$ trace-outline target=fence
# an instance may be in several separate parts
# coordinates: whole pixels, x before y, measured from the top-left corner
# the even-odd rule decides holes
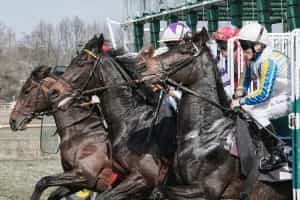
[[[50,158],[57,158],[59,155],[54,155],[42,153],[40,149],[41,144],[40,143],[40,128],[41,124],[40,120],[34,120],[29,124],[27,125],[27,129],[23,131],[15,132],[11,131],[8,123],[9,119],[9,115],[11,111],[14,104],[12,103],[8,103],[4,104],[0,104],[0,160],[30,160]],[[45,117],[44,120],[43,127],[48,127],[55,130],[55,123],[53,117]],[[52,141],[50,141],[48,145],[52,145]]]
[[[0,111],[3,112],[10,112],[14,104],[14,102],[10,103],[1,103],[0,106]]]
[[[231,38],[228,42],[228,48],[227,52],[228,56],[228,68],[230,72],[230,76],[232,93],[233,95],[234,93],[235,84],[240,81],[242,75],[245,68],[244,63],[243,51],[240,46],[238,42],[236,36],[235,38]],[[293,49],[296,48],[294,43],[296,37],[297,31],[293,31],[295,32],[283,33],[269,33],[270,42],[273,47],[286,55],[291,61],[292,62],[292,58],[298,58],[294,56],[293,55],[294,52]],[[254,90],[254,83],[252,82],[249,90],[252,91]],[[293,65],[296,63],[291,63],[291,66],[295,66]],[[259,82],[257,82],[257,87],[259,86]]]
[[[290,62],[290,68],[288,72],[287,71],[289,77],[291,92],[291,112],[289,115],[289,127],[291,134],[292,138],[293,160],[292,164],[293,172],[293,200],[300,200],[300,29],[297,29],[289,33],[271,33],[270,36],[271,43],[275,49],[277,49],[283,53],[289,58]],[[236,79],[240,79],[241,75],[240,75],[244,68],[243,61],[243,56],[242,52],[239,47],[240,52],[236,57],[234,45],[237,43],[236,38],[234,38],[228,41],[228,65],[229,65],[232,90],[234,90],[234,83]],[[238,69],[238,76],[235,76],[235,69],[236,65]]]

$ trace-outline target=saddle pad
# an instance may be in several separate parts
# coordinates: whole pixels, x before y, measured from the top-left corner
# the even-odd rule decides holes
[[[291,181],[292,179],[292,169],[286,163],[286,165],[282,167],[272,171],[265,173],[260,173],[259,176],[259,180],[264,182],[268,182],[272,183],[277,182]]]

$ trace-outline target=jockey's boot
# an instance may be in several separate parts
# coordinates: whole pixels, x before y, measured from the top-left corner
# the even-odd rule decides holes
[[[271,171],[279,168],[285,166],[288,162],[288,160],[282,148],[278,147],[274,147],[272,151],[271,151],[269,156],[267,157],[263,157],[260,161],[260,170],[263,172]]]
[[[285,155],[284,148],[284,146],[280,144],[279,143],[274,137],[267,133],[264,130],[261,136],[264,144],[266,148],[270,155],[265,157],[261,158],[260,163],[260,170],[263,172],[271,171],[281,167],[287,164],[288,160],[287,155]],[[271,130],[273,129],[268,129]]]

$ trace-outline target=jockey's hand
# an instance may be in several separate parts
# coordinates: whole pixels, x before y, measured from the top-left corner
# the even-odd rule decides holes
[[[230,106],[232,110],[235,110],[241,107],[240,100],[241,99],[233,99]]]
[[[175,88],[170,88],[168,91],[168,95],[175,98],[179,100],[181,99],[182,95],[181,91],[177,90],[173,89]]]
[[[94,95],[93,95],[91,99],[91,104],[99,104],[100,102],[100,100],[98,96]]]
[[[158,84],[151,84],[150,86],[153,91],[154,92],[158,91],[164,88],[160,85]]]
[[[243,97],[245,95],[243,89],[237,89],[233,97],[233,99],[237,99]]]

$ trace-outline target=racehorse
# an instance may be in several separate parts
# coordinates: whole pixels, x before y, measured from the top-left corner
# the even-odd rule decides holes
[[[174,160],[174,170],[176,174],[176,184],[169,187],[166,191],[168,197],[173,200],[202,199],[220,199],[224,198],[237,199],[242,198],[271,200],[278,199],[292,199],[292,191],[291,182],[273,183],[264,183],[257,180],[258,169],[256,164],[247,179],[242,176],[238,159],[232,156],[224,147],[227,136],[236,128],[235,117],[230,116],[228,106],[223,87],[221,83],[216,64],[206,43],[209,37],[204,29],[184,44],[180,44],[177,48],[170,49],[167,53],[153,57],[153,51],[150,49],[140,51],[139,60],[143,60],[148,70],[143,74],[146,76],[153,76],[153,82],[167,82],[182,88],[184,92],[179,108],[178,121],[179,125],[177,140],[178,145],[175,159]]]
[[[22,88],[10,117],[10,125],[13,130],[22,130],[30,122],[32,118],[37,117],[39,113],[46,112],[51,113],[54,117],[61,142],[60,144],[61,160],[64,173],[52,176],[46,176],[39,180],[32,195],[31,199],[35,200],[39,199],[45,189],[50,186],[62,186],[53,193],[48,199],[59,199],[64,196],[66,196],[84,188],[100,192],[105,190],[117,179],[116,174],[112,172],[113,164],[111,158],[111,149],[108,134],[105,130],[98,114],[91,109],[84,108],[80,106],[81,102],[74,96],[72,88],[63,80],[49,74],[51,69],[50,67],[40,66],[33,71]]]
[[[165,174],[165,170],[161,160],[153,158],[152,154],[141,154],[133,153],[127,148],[127,143],[130,133],[140,131],[151,126],[154,107],[145,104],[141,104],[138,100],[133,101],[133,94],[130,88],[116,88],[107,90],[100,95],[103,113],[108,123],[109,131],[109,137],[112,142],[112,150],[114,159],[121,165],[126,175],[124,180],[113,189],[103,194],[98,198],[109,199],[127,199],[132,196],[145,195],[143,193],[160,183]],[[71,64],[61,78],[57,79],[66,84],[66,88],[70,88],[73,90],[67,92],[68,95],[63,94],[58,94],[56,90],[50,90],[49,97],[63,96],[66,98],[72,93],[79,94],[86,89],[102,86],[103,82],[108,83],[124,82],[124,79],[114,66],[117,65],[108,55],[102,54],[100,49],[103,42],[103,37],[95,37],[87,43],[83,52],[72,60]],[[27,100],[24,95],[20,95],[18,102],[10,118],[11,127],[15,129],[22,129],[25,123],[29,122],[29,118],[28,113],[33,113],[34,105],[28,103],[34,100],[28,96]],[[41,191],[50,186],[58,185],[63,185],[62,182],[56,183],[50,182],[43,178],[36,186],[35,194],[40,195]],[[51,195],[52,199],[58,199],[75,190],[62,187]],[[23,87],[23,92],[28,94],[36,91],[37,87],[31,87],[28,91]],[[41,80],[47,73],[43,73],[34,79]],[[101,54],[100,58],[95,60],[95,54]],[[71,178],[68,182],[69,186],[73,186]],[[72,112],[73,107],[69,107],[70,111],[67,112]],[[21,105],[26,105],[24,111]],[[87,186],[88,189],[95,189]],[[98,162],[96,159],[92,162]],[[108,80],[104,79],[106,76]]]
[[[109,88],[97,94],[100,97],[102,110],[108,125],[109,136],[112,142],[113,152],[114,159],[124,168],[129,172],[125,180],[110,190],[99,195],[98,199],[127,199],[133,194],[143,193],[146,190],[152,188],[162,182],[166,170],[164,165],[165,159],[161,160],[159,154],[156,158],[151,154],[147,153],[143,148],[136,151],[131,151],[128,147],[130,144],[130,138],[142,138],[134,144],[146,141],[146,135],[151,131],[155,107],[147,104],[140,94],[130,87],[114,87],[116,85],[132,81],[130,76],[124,70],[112,57],[104,53],[99,50],[99,45],[94,45],[94,49],[87,46],[93,54],[87,53],[85,54],[91,58],[96,59],[95,63],[92,68],[87,66],[81,66],[76,63],[78,59],[73,60],[70,66],[65,73],[64,79],[71,80],[67,77],[73,77],[74,81],[71,82],[74,88],[79,88],[83,84],[78,84],[78,80],[90,80],[86,89],[94,88],[96,84],[100,82]],[[159,142],[164,141],[171,143],[172,139],[167,133],[170,132],[175,136],[175,130],[171,128],[165,126],[153,125],[154,133],[159,132]],[[172,150],[166,148],[163,150],[159,149],[154,152],[167,152],[162,156],[171,154]],[[163,117],[159,117],[156,124],[165,124],[167,119]],[[88,44],[99,44],[101,37],[93,41],[92,39]],[[81,71],[88,71],[85,76]]]

